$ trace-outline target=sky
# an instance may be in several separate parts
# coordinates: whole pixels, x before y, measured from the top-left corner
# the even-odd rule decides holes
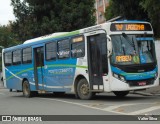
[[[13,13],[13,7],[9,4],[11,4],[11,0],[0,0],[0,25],[6,25],[10,22],[8,21],[14,21],[15,19],[15,17]]]

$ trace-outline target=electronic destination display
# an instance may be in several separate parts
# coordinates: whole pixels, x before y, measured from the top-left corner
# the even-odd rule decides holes
[[[113,31],[152,31],[151,25],[146,23],[114,23],[112,24],[111,25],[111,26],[110,30]]]

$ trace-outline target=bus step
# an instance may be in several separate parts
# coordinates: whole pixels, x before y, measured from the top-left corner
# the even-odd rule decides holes
[[[89,90],[92,92],[104,92],[104,90]]]
[[[47,92],[44,90],[38,90],[39,95],[40,94],[43,94]]]

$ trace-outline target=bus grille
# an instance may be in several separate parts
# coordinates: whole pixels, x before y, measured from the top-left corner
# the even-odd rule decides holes
[[[134,86],[141,86],[152,85],[153,84],[155,79],[153,78],[149,79],[143,80],[128,80],[127,82],[131,87]]]

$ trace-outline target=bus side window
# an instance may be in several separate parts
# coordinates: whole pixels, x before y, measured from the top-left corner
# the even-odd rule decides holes
[[[17,51],[13,51],[13,59],[12,57],[13,61],[12,59],[13,65],[16,65],[21,64],[21,50],[15,50]]]
[[[4,54],[4,60],[5,66],[9,66],[12,65],[12,52],[8,52]]]
[[[32,62],[32,51],[31,47],[27,48],[24,48],[22,52],[22,60],[23,64],[30,63]]]
[[[77,58],[84,57],[85,53],[85,46],[84,37],[83,36],[80,36],[76,37],[72,39],[71,50],[71,55],[73,58]]]
[[[56,60],[57,52],[57,46],[56,42],[50,42],[52,43],[47,43],[46,46],[46,59],[47,61],[52,60]]]
[[[70,44],[69,39],[65,39],[65,40],[58,41],[58,58],[60,59],[69,58],[70,56]]]

